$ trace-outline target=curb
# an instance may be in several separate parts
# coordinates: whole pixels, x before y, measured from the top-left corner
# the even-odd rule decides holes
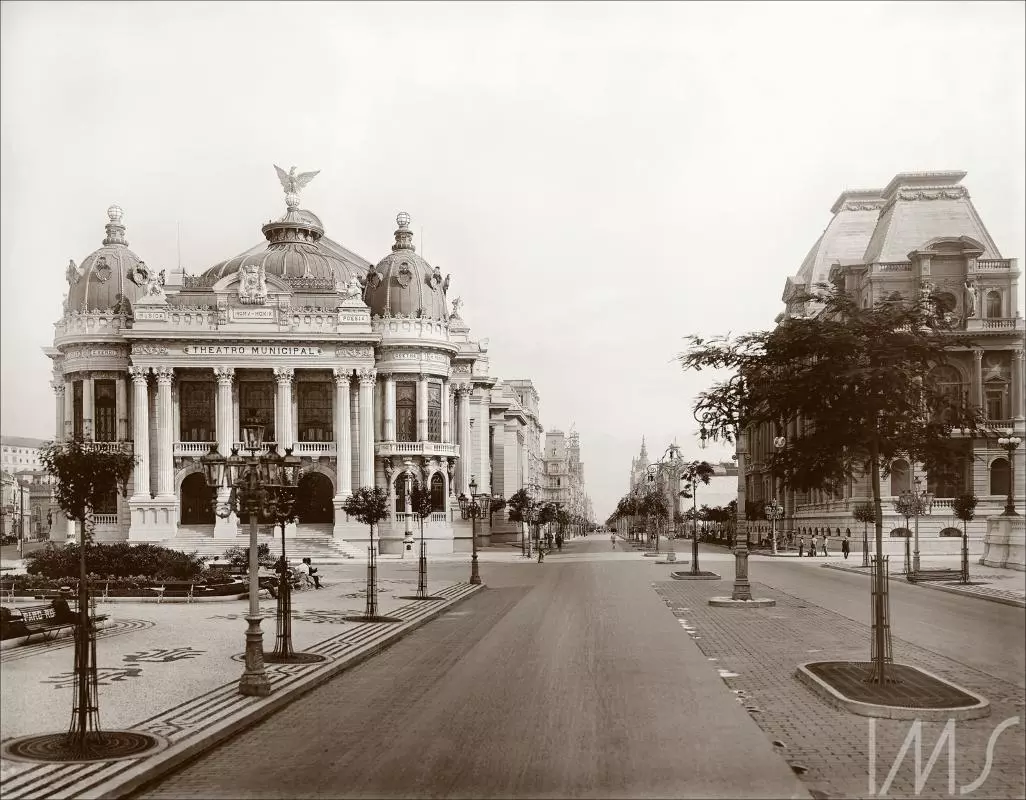
[[[708,600],[708,605],[713,607],[726,608],[767,608],[776,606],[776,600],[769,598],[753,598],[750,600],[735,600],[730,597],[713,597]]]
[[[315,668],[307,675],[227,717],[148,758],[142,758],[138,764],[121,769],[99,780],[83,776],[80,786],[60,775],[59,769],[41,777],[59,784],[61,797],[99,799],[124,797],[236,734],[273,714],[301,696],[389,647],[400,639],[486,587],[485,585],[455,584],[463,591],[444,604],[422,604],[427,613],[402,625],[390,627],[384,636],[365,645],[342,660],[325,662],[320,668]],[[9,786],[4,795],[8,798],[44,796],[56,796],[45,783],[22,786],[19,792],[8,785],[19,777],[15,775],[4,782]],[[74,762],[63,766],[73,768],[87,766],[106,766],[109,762]],[[40,764],[51,768],[58,765]]]
[[[1019,608],[1026,608],[1026,600],[981,594],[930,582],[913,582],[905,581],[908,585],[945,592],[962,596],[974,598]],[[832,564],[820,564],[821,567],[869,577],[869,572],[863,572],[861,568],[853,568]],[[889,576],[889,580],[899,580],[893,576]]]
[[[822,662],[806,662],[798,666],[795,673],[796,677],[816,694],[838,708],[861,716],[878,718],[938,721],[975,719],[989,716],[991,711],[989,702],[977,694],[942,678],[924,669],[910,665],[904,665],[958,690],[976,699],[976,703],[971,706],[935,709],[916,707],[893,706],[852,700],[808,670],[809,665]]]
[[[675,580],[722,580],[721,576],[715,573],[692,575],[688,572],[677,571],[675,572],[671,572],[671,578]]]

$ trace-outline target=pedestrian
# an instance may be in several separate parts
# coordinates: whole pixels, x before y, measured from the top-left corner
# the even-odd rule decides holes
[[[557,534],[555,538],[556,546],[558,551],[561,552],[564,539],[561,534]]]
[[[845,560],[848,558],[850,551],[850,533],[842,540],[842,554]]]
[[[316,589],[321,589],[320,578],[316,573],[318,572],[318,568],[312,566],[311,557],[304,557],[302,560],[307,567],[309,576],[313,582]]]
[[[808,557],[815,557],[816,555],[818,534],[814,533],[810,535],[808,551]]]
[[[805,540],[803,535],[798,536],[798,558],[803,557],[804,553],[805,544]]]
[[[616,537],[615,533],[614,533],[610,535],[610,542],[611,540],[612,549],[615,550],[616,548]]]
[[[825,534],[821,534],[821,540],[822,556],[830,556],[827,548],[827,538]]]

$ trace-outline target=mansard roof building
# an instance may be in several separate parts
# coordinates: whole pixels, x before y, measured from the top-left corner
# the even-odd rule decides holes
[[[53,360],[57,439],[78,436],[104,446],[131,449],[138,459],[127,498],[113,497],[97,516],[96,539],[154,542],[211,555],[243,541],[237,517],[215,517],[200,460],[215,444],[222,455],[241,448],[242,424],[262,423],[267,440],[301,458],[304,505],[289,535],[304,539],[308,551],[364,554],[368,528],[346,518],[342,503],[359,486],[382,486],[390,494],[392,515],[380,528],[382,553],[400,551],[408,508],[407,487],[418,484],[429,490],[434,510],[425,529],[430,551],[470,550],[471,522],[460,517],[458,499],[475,482],[478,494],[512,493],[529,481],[531,458],[540,448],[537,432],[537,395],[529,381],[512,382],[507,392],[489,370],[487,341],[476,340],[461,315],[461,300],[449,296],[450,279],[416,252],[408,213],[399,213],[392,247],[374,263],[329,238],[319,215],[300,207],[297,189],[286,185],[286,214],[261,226],[264,241],[195,275],[154,269],[128,247],[123,209],[110,206],[101,248],[66,269],[69,290],[48,356]],[[495,432],[501,428],[502,465],[494,470]],[[530,410],[519,407],[528,393]]]
[[[817,313],[814,304],[800,301],[802,292],[824,282],[841,287],[865,307],[896,294],[908,297],[924,291],[939,296],[945,314],[955,327],[974,336],[976,347],[953,354],[950,364],[939,368],[933,377],[954,395],[983,409],[993,435],[981,439],[952,434],[963,450],[962,468],[954,474],[932,474],[910,459],[896,458],[882,489],[886,531],[903,529],[906,522],[893,511],[893,500],[920,480],[933,499],[930,515],[918,519],[922,554],[958,553],[960,522],[953,516],[952,499],[969,491],[980,497],[975,520],[968,525],[973,552],[982,555],[988,518],[1001,514],[1014,473],[1013,495],[1024,496],[1023,447],[1014,452],[1015,470],[997,436],[1024,436],[1024,321],[1021,310],[1017,259],[1003,257],[979,216],[962,181],[965,172],[898,173],[884,188],[843,192],[831,208],[832,219],[794,275],[786,279],[782,299],[786,308],[777,321],[793,315]],[[783,431],[752,427],[747,430],[748,463],[744,475],[745,498],[760,504],[781,497],[785,508],[784,529],[806,534],[841,535],[852,530],[854,505],[872,498],[868,478],[855,480],[833,497],[821,491],[797,492],[774,484],[767,465],[776,435],[797,436],[799,421]],[[1004,554],[987,562],[1008,563],[1007,546]],[[1022,547],[1017,556],[1021,569]]]

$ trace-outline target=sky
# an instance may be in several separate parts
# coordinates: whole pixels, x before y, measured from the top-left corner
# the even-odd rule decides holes
[[[727,446],[699,450],[692,398],[720,375],[683,372],[675,359],[688,336],[772,328],[784,286],[830,220],[829,208],[845,188],[881,187],[900,171],[964,169],[972,200],[1004,257],[1023,258],[1026,209],[1026,27],[1022,2],[494,3],[168,3],[4,2],[0,7],[0,424],[3,435],[52,437],[54,413],[48,347],[67,287],[64,268],[101,246],[108,205],[121,205],[131,248],[152,267],[174,269],[179,263],[193,275],[262,241],[260,225],[284,211],[274,164],[321,172],[303,192],[303,205],[321,216],[328,236],[375,263],[390,251],[397,211],[409,212],[419,254],[453,276],[448,298],[460,295],[473,336],[489,340],[490,373],[500,378],[531,378],[540,394],[543,426],[579,431],[586,482],[599,521],[627,490],[630,465],[644,435],[654,459],[676,438],[687,458],[728,459]]]

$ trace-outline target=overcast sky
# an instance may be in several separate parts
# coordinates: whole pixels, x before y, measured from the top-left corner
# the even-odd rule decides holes
[[[0,8],[2,371],[2,433],[52,437],[54,412],[47,347],[67,288],[64,269],[101,245],[108,205],[121,204],[131,248],[153,267],[177,266],[176,225],[181,224],[181,262],[192,275],[261,241],[260,225],[284,211],[273,163],[322,172],[303,193],[303,205],[320,215],[329,236],[375,263],[390,250],[397,211],[409,211],[419,252],[453,276],[449,296],[461,295],[473,336],[490,339],[491,375],[532,378],[541,395],[544,426],[579,430],[589,493],[602,520],[627,488],[628,469],[644,434],[654,458],[676,437],[688,457],[728,458],[728,449],[698,450],[690,403],[715,376],[684,374],[674,360],[684,336],[771,327],[784,285],[829,221],[829,207],[844,188],[883,187],[897,171],[958,169],[1003,257],[1024,258],[1024,33],[1024,3],[451,3],[4,3]]]

